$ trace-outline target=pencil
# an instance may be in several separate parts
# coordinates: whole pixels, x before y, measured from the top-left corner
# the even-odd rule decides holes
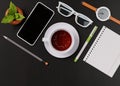
[[[99,26],[95,26],[88,37],[83,46],[74,60],[74,62],[77,62],[81,55],[84,50],[90,41],[96,31],[98,27]]]
[[[17,43],[12,40],[6,36],[3,36],[3,38],[4,38],[11,43],[19,48],[27,53],[35,58],[41,62],[42,62],[46,65],[48,65],[48,62],[45,61],[39,57],[28,50]]]

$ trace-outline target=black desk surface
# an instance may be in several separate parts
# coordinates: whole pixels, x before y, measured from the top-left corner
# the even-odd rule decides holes
[[[61,0],[72,7],[78,12],[80,12],[86,15],[91,18],[94,22],[92,25],[85,29],[78,26],[74,21],[74,16],[70,17],[71,18],[66,18],[60,15],[57,11],[56,7],[58,4],[58,0],[16,0],[12,0],[15,4],[24,10],[25,16],[28,16],[33,7],[38,1],[42,2],[55,11],[55,15],[52,20],[48,25],[39,39],[36,44],[32,47],[28,45],[18,38],[17,38],[16,34],[19,29],[21,25],[16,26],[12,26],[8,24],[7,25],[3,24],[0,24],[0,86],[120,86],[120,70],[119,68],[112,79],[84,62],[81,60],[85,57],[84,56],[90,47],[95,38],[103,25],[104,25],[116,32],[120,34],[120,26],[110,21],[102,22],[98,21],[95,15],[95,13],[81,5],[81,0]],[[48,27],[57,22],[67,22],[71,24],[75,27],[78,32],[81,39],[80,45],[77,51],[71,57],[64,59],[59,59],[55,58],[48,53],[45,49],[42,42],[41,43],[41,39],[44,35],[44,33]],[[118,0],[86,0],[84,1],[88,2],[96,7],[105,6],[109,7],[112,11],[112,15],[117,18],[120,19],[120,14],[119,10],[120,6],[120,1]],[[45,60],[49,62],[49,66],[44,66],[43,64],[15,46],[10,43],[4,39],[3,39],[2,35],[5,35],[9,37],[18,43],[31,51]],[[81,57],[77,63],[74,63],[73,61],[78,52],[81,48],[84,42],[91,31],[92,29],[95,25],[99,26],[99,28],[96,33],[92,40],[87,47]],[[7,9],[9,4],[10,0],[0,0],[0,21],[4,15],[5,10]]]

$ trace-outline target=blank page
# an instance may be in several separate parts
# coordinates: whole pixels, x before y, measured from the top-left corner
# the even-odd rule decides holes
[[[84,59],[83,60],[94,67],[106,74],[111,77],[113,77],[113,76],[115,72],[119,66],[120,62],[120,35],[119,35],[108,28],[104,26],[103,26],[100,32],[97,37],[93,43],[91,47],[87,53]]]

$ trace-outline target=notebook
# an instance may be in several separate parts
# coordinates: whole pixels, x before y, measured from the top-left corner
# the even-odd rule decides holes
[[[114,77],[113,76],[118,68],[120,63],[120,35],[114,32],[105,26],[103,26],[101,30],[95,40],[85,56],[83,60],[84,61],[97,69],[110,77]]]

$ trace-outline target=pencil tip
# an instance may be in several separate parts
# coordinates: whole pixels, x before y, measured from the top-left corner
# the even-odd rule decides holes
[[[46,67],[48,64],[48,62],[45,62]]]

